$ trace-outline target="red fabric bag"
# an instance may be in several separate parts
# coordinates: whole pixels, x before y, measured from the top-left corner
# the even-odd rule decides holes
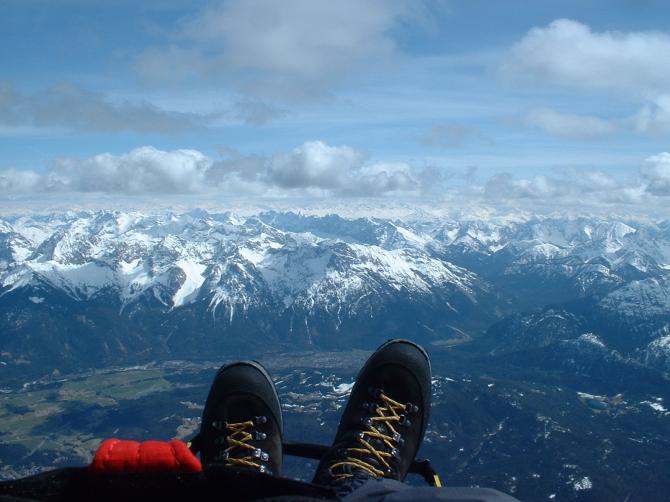
[[[89,469],[94,472],[136,472],[159,471],[194,472],[202,471],[202,466],[199,460],[182,441],[172,440],[167,442],[159,441],[150,441],[140,442],[116,439],[106,439],[98,448]]]

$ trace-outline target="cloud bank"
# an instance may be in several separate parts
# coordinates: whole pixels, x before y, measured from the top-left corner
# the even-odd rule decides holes
[[[507,173],[498,173],[480,181],[473,171],[457,172],[432,166],[419,166],[404,162],[385,162],[372,159],[365,153],[345,145],[335,146],[311,140],[290,151],[267,156],[235,155],[213,158],[196,150],[184,149],[164,151],[151,146],[140,147],[120,155],[105,153],[82,159],[58,159],[44,172],[9,169],[0,172],[0,193],[7,201],[18,194],[53,197],[60,195],[73,201],[74,194],[102,194],[132,197],[153,196],[165,197],[191,195],[211,199],[245,197],[249,200],[356,198],[360,199],[385,198],[389,201],[418,200],[446,201],[453,200],[491,204],[507,204],[540,208],[552,206],[574,209],[591,206],[640,208],[661,207],[670,193],[670,153],[663,152],[648,158],[640,165],[637,178],[626,179],[616,178],[604,172],[584,169],[566,171],[551,175],[520,177]]]
[[[340,0],[336,2],[325,0],[230,0],[214,4],[183,20],[171,35],[169,44],[147,49],[139,55],[136,64],[137,73],[144,79],[158,82],[204,78],[222,81],[248,95],[264,98],[309,99],[320,97],[329,92],[332,86],[370,64],[389,59],[396,53],[396,45],[390,33],[400,18],[409,12],[409,3],[403,0]]]
[[[371,162],[366,154],[347,146],[331,146],[319,141],[307,142],[290,152],[280,153],[267,157],[255,156],[235,156],[216,160],[196,150],[183,149],[170,151],[163,151],[150,146],[141,147],[121,155],[106,153],[83,159],[58,159],[43,173],[12,169],[0,171],[0,191],[7,193],[22,193],[95,192],[133,195],[156,194],[205,194],[271,196],[275,197],[298,196],[328,197],[417,195],[429,189],[428,185],[434,178],[427,168],[420,168],[404,163]]]
[[[495,175],[488,180],[484,186],[484,195],[490,200],[506,201],[517,200],[540,204],[564,203],[578,208],[587,205],[603,205],[640,204],[648,200],[647,186],[639,183],[624,183],[601,171],[589,172],[568,172],[553,176],[541,175],[533,177],[519,179],[508,173],[503,173]]]
[[[88,91],[69,83],[62,82],[32,93],[23,93],[17,90],[9,83],[0,81],[0,124],[9,127],[64,128],[69,130],[85,132],[120,132],[127,131],[139,133],[173,133],[197,129],[208,124],[215,116],[176,112],[163,110],[147,102],[126,102],[114,103],[102,95]]]

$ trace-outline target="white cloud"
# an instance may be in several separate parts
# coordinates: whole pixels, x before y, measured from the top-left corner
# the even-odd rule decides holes
[[[1,171],[0,172],[0,193],[4,192],[9,193],[19,193],[32,192],[39,188],[42,180],[42,176],[35,172],[30,170],[20,170],[11,168]]]
[[[61,181],[60,189],[67,189],[84,192],[103,192],[136,194],[155,193],[195,193],[203,191],[206,186],[206,174],[212,163],[211,159],[198,151],[184,149],[167,152],[148,146],[132,150],[126,154],[116,156],[108,153],[100,154],[84,160],[64,159],[57,161],[50,174]]]
[[[348,192],[360,196],[370,195],[374,196],[384,194],[406,194],[411,193],[418,195],[426,191],[430,188],[427,177],[430,177],[432,182],[439,183],[438,177],[432,178],[433,173],[431,169],[420,169],[407,163],[401,162],[389,163],[385,161],[363,166],[360,171],[359,175],[350,180],[351,184],[348,188]]]
[[[552,135],[568,137],[595,137],[610,134],[620,127],[629,128],[640,134],[661,135],[670,134],[670,35],[662,32],[627,32],[611,31],[595,32],[587,25],[568,19],[557,19],[547,26],[533,28],[506,53],[499,67],[501,77],[507,82],[541,84],[587,90],[614,90],[622,92],[644,103],[637,115],[616,120],[605,120],[601,118],[571,114],[562,114],[549,109],[540,109],[529,111],[523,119],[525,125],[541,129]]]
[[[253,156],[235,156],[215,160],[196,150],[163,151],[150,146],[141,147],[121,155],[105,153],[84,159],[59,159],[44,173],[12,169],[0,172],[0,192],[7,193],[27,192],[48,193],[76,192],[139,195],[162,194],[200,194],[238,196],[246,195],[278,197],[293,196],[383,196],[397,194],[417,194],[431,185],[429,171],[403,163],[369,162],[366,154],[347,146],[331,146],[319,141],[308,142],[288,153],[279,153],[269,157]]]
[[[526,178],[517,178],[507,173],[496,174],[489,179],[483,188],[484,197],[488,200],[507,201],[530,201],[538,206],[556,204],[578,207],[605,205],[633,205],[663,208],[667,207],[666,201],[658,197],[670,197],[670,152],[663,152],[646,159],[639,168],[639,179],[621,180],[600,171],[573,170],[551,176],[542,175]]]
[[[615,132],[616,127],[613,122],[590,116],[563,113],[547,108],[537,108],[529,111],[523,116],[522,123],[527,127],[540,129],[551,135],[563,137],[578,138],[590,138],[604,136]]]
[[[499,200],[532,200],[539,205],[548,205],[557,204],[572,205],[577,208],[590,205],[611,204],[636,204],[643,201],[644,188],[637,184],[626,184],[601,171],[571,171],[552,176],[540,175],[529,178],[516,178],[507,172],[495,175],[488,180],[484,187],[485,198]]]
[[[659,197],[670,196],[670,153],[665,152],[648,158],[641,166],[638,179],[616,178],[606,172],[586,169],[573,169],[550,175],[519,177],[506,173],[498,173],[481,182],[477,181],[474,167],[459,175],[455,171],[433,166],[419,166],[405,162],[387,162],[370,159],[365,153],[345,145],[335,146],[319,141],[306,142],[290,152],[282,152],[269,156],[244,156],[230,152],[216,160],[196,150],[163,151],[149,145],[120,155],[105,153],[82,159],[59,159],[43,173],[14,169],[0,170],[0,193],[5,199],[20,194],[52,198],[60,196],[73,201],[73,194],[101,194],[101,202],[110,201],[109,197],[125,196],[139,200],[151,196],[177,200],[176,196],[190,196],[210,200],[246,197],[257,201],[282,199],[379,198],[397,202],[405,200],[464,201],[471,203],[519,205],[529,209],[564,208],[578,209],[604,207],[649,208],[663,205]]]
[[[322,142],[317,141],[306,143],[289,154],[283,154],[275,156],[270,163],[268,175],[271,180],[278,185],[285,188],[307,187],[322,188],[329,188],[343,186],[351,172],[358,172],[366,160],[366,155],[347,146],[330,146]]]
[[[640,174],[646,186],[647,191],[655,195],[662,196],[670,196],[670,152],[663,152],[646,159],[640,169]]]
[[[102,95],[87,91],[69,83],[63,82],[33,93],[23,93],[13,88],[9,83],[0,81],[0,126],[19,128],[46,128],[53,127],[85,132],[108,132],[129,131],[143,133],[171,133],[196,129],[209,123],[216,115],[204,115],[167,111],[146,102],[126,102],[114,103]]]
[[[658,32],[594,32],[586,25],[569,19],[558,19],[546,27],[535,27],[509,51],[501,65],[502,76],[508,80],[540,82],[570,87],[604,89],[621,89],[638,94],[661,93],[668,90],[670,81],[670,35]]]
[[[345,196],[377,196],[395,193],[417,193],[421,191],[420,170],[405,163],[367,163],[367,155],[348,146],[331,146],[319,141],[306,143],[289,154],[280,154],[271,159],[266,175],[267,184],[287,189],[314,189]]]
[[[137,70],[141,76],[160,81],[178,78],[213,78],[253,96],[265,98],[310,98],[319,97],[330,91],[333,84],[370,64],[389,59],[397,50],[390,33],[400,17],[409,11],[410,3],[403,0],[340,0],[336,2],[324,0],[230,0],[212,5],[183,21],[170,46],[149,49],[138,57]]]

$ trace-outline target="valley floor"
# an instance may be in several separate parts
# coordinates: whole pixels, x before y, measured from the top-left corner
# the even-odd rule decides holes
[[[523,500],[658,500],[670,490],[670,482],[664,474],[670,464],[670,397],[667,385],[647,385],[644,393],[632,386],[556,371],[540,371],[469,355],[462,347],[432,350],[434,376],[431,420],[420,456],[430,457],[446,484],[487,486],[511,493]],[[102,438],[113,437],[141,440],[152,439],[188,438],[197,430],[207,389],[219,363],[171,361],[132,367],[110,369],[44,379],[0,391],[0,478],[13,478],[56,467],[86,464]],[[285,414],[286,439],[329,444],[355,375],[369,353],[357,351],[269,355],[262,360],[275,378]],[[286,475],[309,480],[314,464],[302,459],[286,458]]]

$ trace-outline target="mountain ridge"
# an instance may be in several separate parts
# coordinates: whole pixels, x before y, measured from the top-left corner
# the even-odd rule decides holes
[[[200,211],[154,213],[95,211],[0,219],[0,309],[3,332],[3,368],[20,365],[17,361],[41,360],[49,367],[59,367],[59,359],[91,356],[74,349],[84,336],[100,338],[98,346],[87,339],[83,346],[96,355],[95,364],[124,361],[134,353],[157,356],[197,357],[197,350],[240,350],[252,340],[264,347],[367,348],[391,336],[411,336],[424,343],[449,344],[468,342],[489,332],[510,344],[505,350],[522,350],[529,344],[545,343],[515,327],[503,336],[499,322],[513,315],[529,321],[547,309],[563,309],[575,318],[575,336],[591,331],[624,356],[669,371],[670,349],[663,341],[670,322],[670,224],[583,217],[494,220],[445,220],[426,216],[409,219],[347,218],[333,214],[322,216],[270,211],[247,216]],[[53,347],[34,347],[34,342],[47,327],[60,333]],[[37,357],[37,352],[49,352],[51,356]],[[177,335],[184,347],[174,346]]]

